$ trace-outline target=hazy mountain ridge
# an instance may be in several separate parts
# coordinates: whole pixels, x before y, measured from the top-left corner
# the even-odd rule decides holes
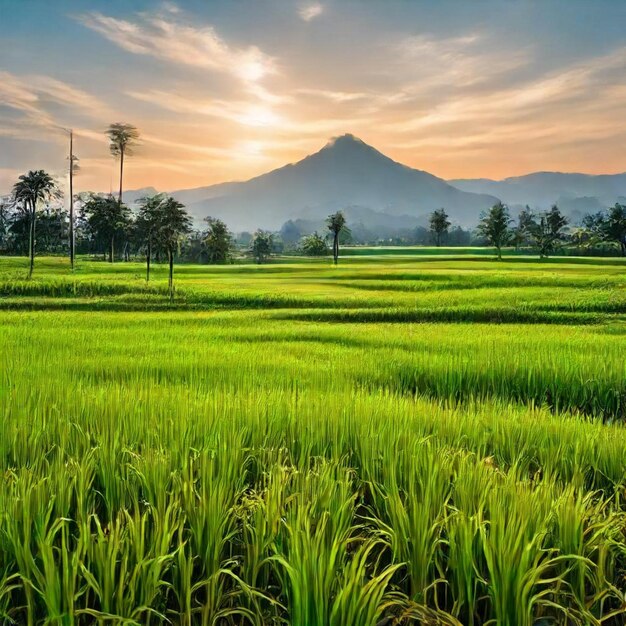
[[[612,205],[626,195],[626,173],[600,175],[554,172],[537,172],[526,175],[496,180],[482,178],[478,179],[453,179],[446,182],[460,189],[474,193],[487,193],[495,195],[504,202],[512,206],[529,204],[532,208],[542,209],[549,208],[550,204],[557,203],[567,213],[596,211]]]
[[[385,230],[401,223],[408,227],[427,225],[429,212],[444,206],[454,223],[467,227],[475,227],[481,213],[499,200],[509,204],[514,215],[519,208],[527,204],[536,209],[547,208],[556,202],[573,221],[578,220],[585,213],[598,211],[626,197],[626,173],[611,175],[591,175],[574,173],[540,172],[498,180],[485,178],[444,180],[424,171],[412,168],[397,162],[350,134],[332,139],[320,150],[295,163],[286,165],[246,181],[227,182],[203,187],[177,190],[169,192],[184,204],[198,222],[208,216],[222,218],[232,230],[277,229],[288,220],[300,220],[319,225],[329,213],[345,208],[351,223],[357,222],[370,229],[381,228]],[[154,189],[145,189],[125,192],[124,197],[130,204]]]

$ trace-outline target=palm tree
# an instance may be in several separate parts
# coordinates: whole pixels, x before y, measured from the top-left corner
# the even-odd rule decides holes
[[[139,137],[139,132],[137,128],[129,124],[116,122],[110,125],[105,133],[109,139],[109,145],[111,154],[115,157],[120,157],[120,163],[119,190],[118,201],[121,206],[122,201],[123,185],[123,176],[124,160],[125,156],[132,156],[134,146]]]
[[[334,264],[337,265],[339,253],[339,239],[340,233],[346,229],[346,221],[345,217],[341,211],[337,211],[337,212],[329,216],[326,221],[328,229],[333,238],[333,256]]]
[[[49,202],[52,198],[59,197],[59,193],[55,182],[51,176],[43,170],[29,171],[29,172],[20,176],[18,181],[13,187],[13,199],[16,204],[20,204],[29,217],[29,255],[30,259],[29,272],[29,278],[31,278],[34,270],[36,224],[36,215],[38,203]]]

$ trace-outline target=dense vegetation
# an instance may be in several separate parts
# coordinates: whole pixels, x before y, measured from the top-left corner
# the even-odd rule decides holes
[[[336,269],[327,261],[276,262],[269,265],[178,266],[175,300],[169,301],[166,264],[154,264],[148,284],[144,264],[92,262],[79,258],[73,275],[65,258],[39,258],[31,280],[25,258],[0,260],[0,412],[0,623],[69,625],[78,624],[291,624],[295,626],[373,626],[392,623],[521,626],[556,624],[623,624],[626,606],[626,430],[626,317],[625,264],[619,259],[533,259],[505,256],[501,263],[474,256],[451,260],[442,248],[430,257],[365,256],[341,260]]]

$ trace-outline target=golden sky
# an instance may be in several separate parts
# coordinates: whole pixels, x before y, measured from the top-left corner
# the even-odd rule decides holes
[[[299,159],[322,147],[330,137],[350,132],[400,162],[445,178],[504,177],[542,170],[612,173],[625,170],[626,108],[626,3],[573,0],[569,2],[407,2],[403,0],[331,1],[313,2],[226,0],[154,3],[146,0],[97,2],[4,0],[0,24],[0,192],[7,190],[18,174],[27,169],[45,168],[62,178],[65,167],[66,128],[73,128],[81,168],[78,189],[108,190],[117,186],[117,166],[109,154],[103,131],[110,122],[130,122],[140,129],[142,140],[126,169],[125,188],[150,186],[170,190],[245,179]]]

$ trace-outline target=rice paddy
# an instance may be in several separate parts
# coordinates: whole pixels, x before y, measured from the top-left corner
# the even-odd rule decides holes
[[[142,264],[81,261],[72,276],[64,259],[37,259],[34,278],[26,281],[25,259],[0,259],[0,624],[72,626],[82,624],[364,626],[400,624],[525,626],[625,624],[626,614],[626,264],[619,259],[561,258],[543,262],[519,256],[498,263],[484,257],[370,255],[342,259],[337,269],[322,261],[286,259],[268,265],[176,266],[176,299],[168,301],[166,266],[157,266],[147,285]]]

